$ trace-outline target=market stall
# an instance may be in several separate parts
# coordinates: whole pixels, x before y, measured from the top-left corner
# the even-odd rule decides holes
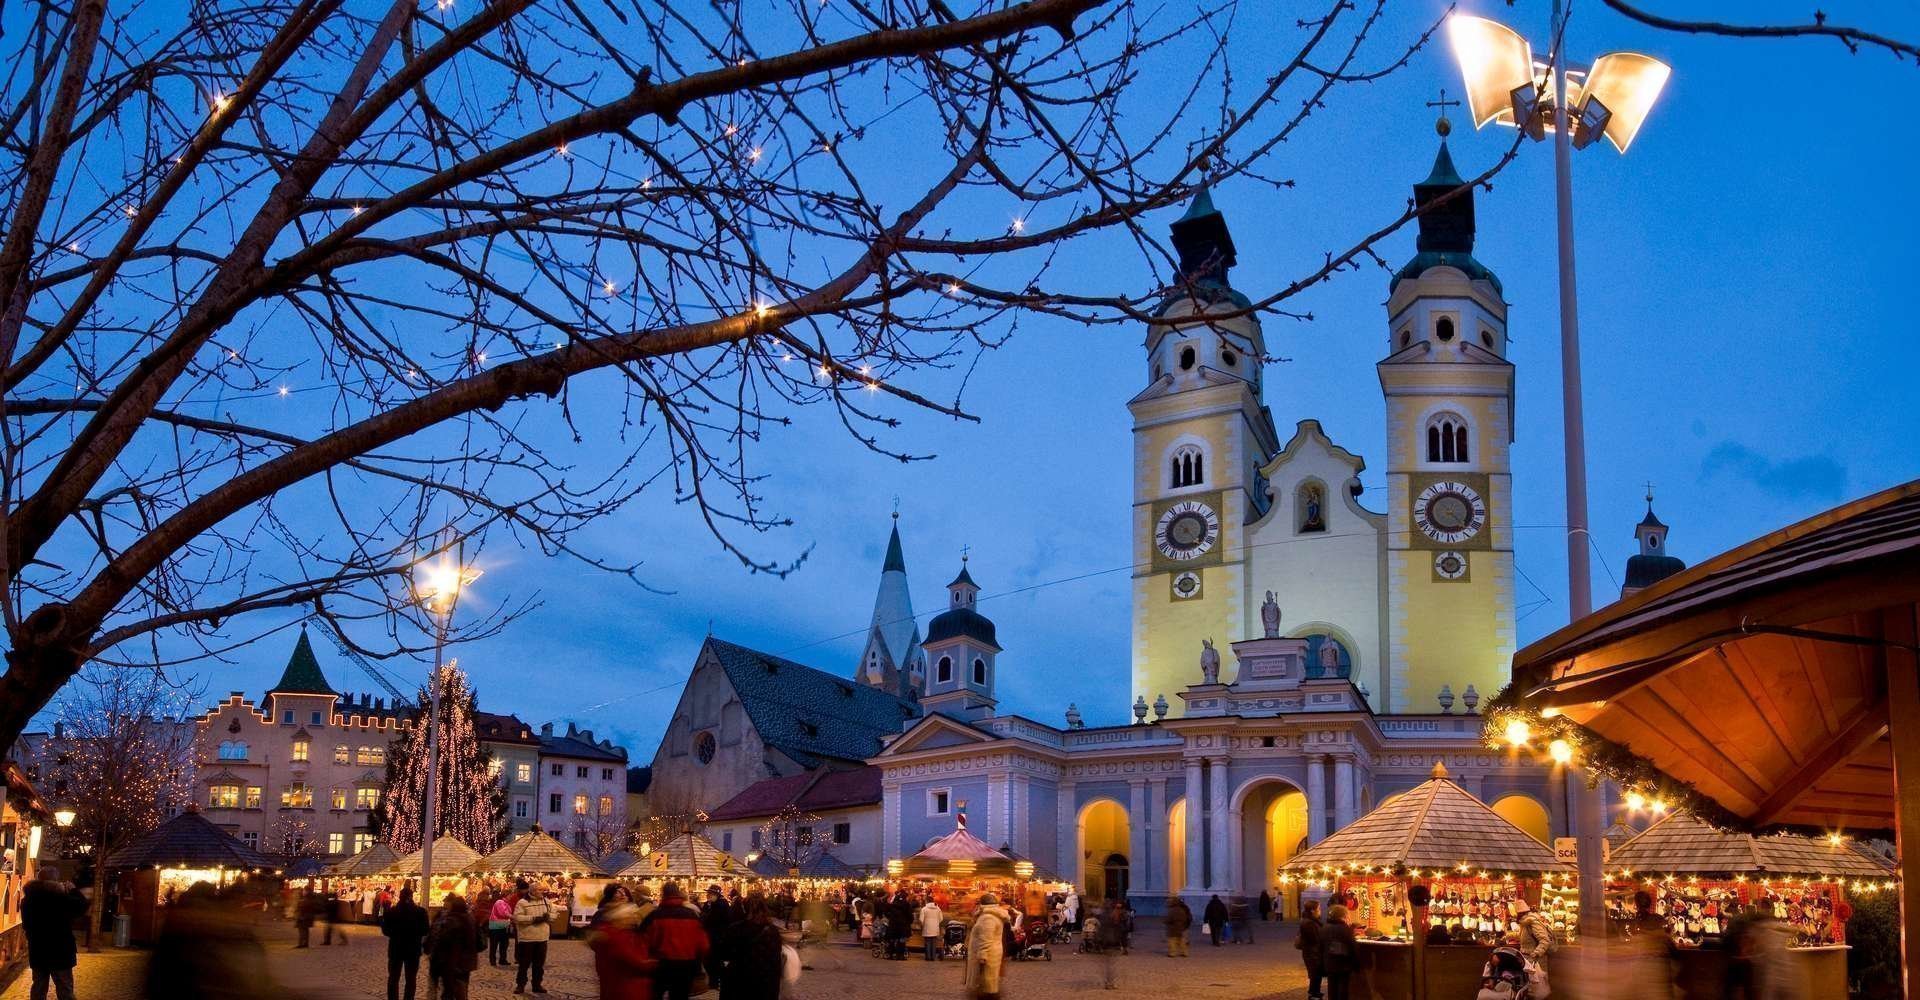
[[[481,856],[474,850],[452,836],[444,834],[433,842],[433,868],[429,881],[429,899],[420,902],[429,909],[440,906],[447,895],[456,893],[471,899],[470,882],[464,870]],[[422,851],[416,851],[399,859],[378,874],[377,878],[397,882],[415,881],[420,877],[422,866]]]
[[[0,981],[4,981],[4,971],[25,959],[24,931],[21,927],[19,909],[21,889],[35,877],[42,841],[53,818],[22,770],[10,761],[5,763],[5,793],[0,805],[0,886]]]
[[[548,898],[552,906],[556,934],[565,935],[570,927],[584,927],[597,907],[601,889],[611,881],[598,866],[586,860],[547,833],[537,822],[531,829],[467,866],[466,874],[481,884],[474,887],[478,891],[484,887],[503,892],[511,890],[516,881],[523,878]]]
[[[146,943],[155,940],[164,922],[165,911],[173,900],[196,882],[206,882],[223,889],[251,876],[279,876],[278,864],[223,831],[196,810],[189,809],[108,856],[104,866],[109,873],[119,873],[121,912],[130,916],[132,941]]]
[[[1542,910],[1563,940],[1570,938],[1578,905],[1570,867],[1556,860],[1553,852],[1450,780],[1443,764],[1435,763],[1431,778],[1290,859],[1281,870],[1282,885],[1304,883],[1348,904],[1360,945],[1354,989],[1357,996],[1384,998],[1474,996],[1482,967],[1492,948],[1518,930],[1518,903]],[[1429,943],[1428,935],[1436,928],[1446,931],[1447,944]]]
[[[1852,913],[1848,895],[1891,891],[1895,887],[1890,863],[1858,850],[1844,838],[1823,839],[1789,834],[1760,836],[1718,829],[1691,815],[1674,812],[1614,851],[1608,867],[1607,910],[1610,923],[1623,929],[1636,918],[1636,896],[1644,893],[1675,947],[1675,978],[1685,996],[1719,996],[1723,994],[1728,954],[1724,940],[1736,918],[1757,911],[1790,927],[1793,942],[1789,950],[1801,964],[1815,996],[1845,996],[1847,987],[1845,923]]]
[[[644,882],[656,896],[666,882],[678,882],[690,899],[697,898],[700,887],[717,883],[727,885],[754,880],[756,876],[747,867],[700,835],[689,830],[660,845],[642,845],[641,857],[626,868],[616,873],[618,880]]]

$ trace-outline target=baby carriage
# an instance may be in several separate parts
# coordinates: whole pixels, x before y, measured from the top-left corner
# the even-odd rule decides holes
[[[867,932],[870,951],[874,957],[883,958],[888,957],[889,944],[888,939],[888,928],[889,922],[887,917],[881,915],[867,918],[870,922],[870,931]]]
[[[1077,952],[1083,954],[1099,954],[1106,951],[1101,932],[1102,919],[1093,915],[1087,915],[1082,922],[1081,936]]]
[[[1034,919],[1026,922],[1023,926],[1018,944],[1017,957],[1028,960],[1051,960],[1051,934],[1049,926],[1044,920]]]
[[[1483,968],[1482,987],[1476,1000],[1528,1000],[1531,981],[1525,958],[1517,949],[1510,947],[1501,947],[1494,950]]]
[[[1048,917],[1048,931],[1051,943],[1065,944],[1071,942],[1071,929],[1065,920],[1063,915],[1056,912]]]
[[[967,923],[957,920],[951,920],[945,923],[943,930],[943,939],[944,953],[947,958],[964,959],[966,955],[966,939],[968,931]]]

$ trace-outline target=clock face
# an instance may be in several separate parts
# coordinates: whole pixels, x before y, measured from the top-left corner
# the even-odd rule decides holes
[[[1413,520],[1418,530],[1435,541],[1450,544],[1463,542],[1473,538],[1486,524],[1487,511],[1484,499],[1472,487],[1457,481],[1438,481],[1429,485],[1418,494],[1413,505]]]
[[[1200,596],[1202,589],[1202,581],[1199,573],[1195,571],[1183,571],[1174,578],[1171,584],[1173,595],[1176,599],[1189,599]]]
[[[1161,555],[1169,559],[1190,560],[1206,554],[1217,543],[1220,533],[1220,519],[1214,510],[1205,503],[1188,499],[1165,509],[1156,526],[1155,543]]]
[[[1448,550],[1436,553],[1434,557],[1434,572],[1438,578],[1446,580],[1458,580],[1465,578],[1468,568],[1467,555],[1458,551]]]

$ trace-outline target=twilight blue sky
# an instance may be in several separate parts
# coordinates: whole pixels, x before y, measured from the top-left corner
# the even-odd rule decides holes
[[[1601,145],[1576,154],[1575,181],[1597,599],[1613,597],[1650,478],[1676,554],[1692,562],[1847,499],[1920,476],[1920,410],[1913,404],[1920,353],[1908,294],[1920,255],[1919,147],[1900,115],[1915,90],[1913,66],[1823,41],[1735,41],[1643,30],[1590,0],[1577,6],[1569,43],[1578,58],[1621,47],[1650,52],[1675,64],[1672,84],[1628,157]],[[572,720],[627,741],[637,762],[648,759],[708,623],[716,634],[836,672],[851,673],[870,608],[895,495],[917,610],[938,611],[964,545],[1005,647],[1002,706],[1050,722],[1073,700],[1097,723],[1121,721],[1127,704],[1129,439],[1124,401],[1144,384],[1139,328],[1090,328],[1029,318],[973,371],[966,398],[980,425],[911,414],[893,442],[938,459],[905,466],[856,446],[824,410],[768,437],[758,453],[767,493],[796,527],[758,541],[762,554],[812,554],[788,579],[746,575],[665,495],[636,503],[593,533],[592,545],[615,556],[644,556],[655,595],[564,560],[494,547],[476,597],[540,602],[504,636],[461,651],[486,707],[537,722]],[[1274,163],[1289,190],[1232,181],[1215,192],[1241,248],[1233,283],[1256,297],[1315,266],[1324,252],[1396,215],[1435,154],[1429,98],[1459,84],[1444,47],[1432,46],[1383,83],[1344,89]],[[1523,643],[1566,622],[1550,147],[1532,145],[1479,199],[1479,257],[1504,279],[1519,386],[1514,469]],[[1383,407],[1372,365],[1386,350],[1387,273],[1368,267],[1317,287],[1292,306],[1314,312],[1311,324],[1270,318],[1267,399],[1283,431],[1309,416],[1370,463],[1364,484],[1382,486]],[[291,642],[284,632],[202,675],[210,692],[264,690],[277,676]],[[1082,287],[1138,287],[1148,280],[1137,255],[1078,252],[1055,272]],[[1462,0],[1461,9],[1507,19],[1539,43],[1546,35],[1547,3]],[[1380,51],[1405,43],[1445,8],[1435,0],[1391,4]],[[1510,132],[1468,133],[1458,115],[1452,154],[1469,176],[1500,155]],[[1920,38],[1920,13],[1847,3],[1830,17]],[[1746,21],[1804,18],[1805,3],[1740,4]],[[368,686],[322,642],[321,660],[338,687]],[[1662,13],[1732,16],[1713,3],[1656,2]],[[1291,12],[1249,13],[1242,43],[1260,39],[1263,15],[1290,29]],[[1411,229],[1381,248],[1395,267],[1413,252]],[[1256,70],[1270,54],[1247,50],[1234,60]]]

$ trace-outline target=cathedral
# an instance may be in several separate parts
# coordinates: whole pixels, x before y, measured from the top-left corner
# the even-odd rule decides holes
[[[981,587],[964,561],[923,633],[911,606],[897,522],[890,538],[866,644],[853,672],[867,702],[844,723],[843,755],[813,766],[878,771],[875,843],[858,853],[886,859],[908,856],[967,816],[970,831],[1099,897],[1127,896],[1142,912],[1159,912],[1170,895],[1246,897],[1277,888],[1275,871],[1290,855],[1426,779],[1437,762],[1502,815],[1544,842],[1568,831],[1563,781],[1542,766],[1487,747],[1477,706],[1504,686],[1515,646],[1511,447],[1515,372],[1507,357],[1507,306],[1496,274],[1474,256],[1475,193],[1464,186],[1443,140],[1429,175],[1412,188],[1421,213],[1415,253],[1389,281],[1377,378],[1386,408],[1385,494],[1362,492],[1363,457],[1331,439],[1316,420],[1299,418],[1284,436],[1263,398],[1264,334],[1248,297],[1231,284],[1237,248],[1227,219],[1204,188],[1171,228],[1181,276],[1145,331],[1141,390],[1126,403],[1132,418],[1131,690],[1122,692],[1132,723],[1090,728],[1070,705],[1060,725],[999,711],[994,691],[1002,638],[975,605]],[[1650,501],[1628,585],[1643,588],[1678,569]],[[701,785],[715,803],[757,781],[795,773],[793,754],[768,751],[726,783]],[[701,746],[691,683],[654,767],[688,766],[669,748]],[[821,688],[822,704],[785,708],[802,719],[852,713],[858,699]],[[817,686],[811,668],[780,661],[788,683]]]

